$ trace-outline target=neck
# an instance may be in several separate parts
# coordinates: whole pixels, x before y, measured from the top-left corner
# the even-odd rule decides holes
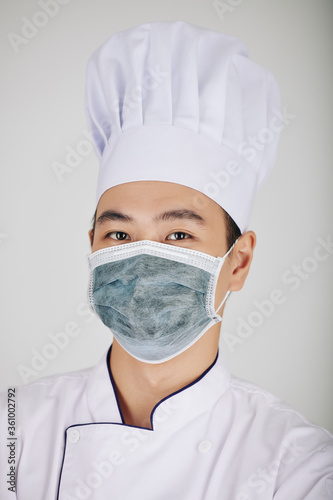
[[[125,424],[140,427],[151,428],[151,413],[156,404],[169,395],[181,389],[195,380],[213,363],[217,355],[220,325],[216,323],[193,346],[169,361],[158,364],[144,363],[135,359],[122,348],[118,342],[114,339],[111,351],[110,366],[117,394],[119,404]]]

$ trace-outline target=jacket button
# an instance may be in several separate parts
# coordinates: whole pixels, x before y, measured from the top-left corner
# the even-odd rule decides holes
[[[80,438],[80,434],[79,430],[75,429],[69,429],[68,432],[68,440],[69,442],[74,444],[78,442]]]
[[[209,440],[204,440],[199,444],[198,449],[200,453],[204,453],[208,452],[211,448],[212,446],[212,442]]]

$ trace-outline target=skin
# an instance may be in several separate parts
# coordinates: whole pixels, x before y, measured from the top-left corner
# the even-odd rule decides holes
[[[151,240],[166,244],[193,249],[215,256],[222,256],[228,251],[224,219],[220,206],[203,194],[188,187],[173,183],[156,181],[138,181],[111,187],[101,196],[97,208],[95,232],[89,231],[92,252],[110,246],[121,245],[140,240]],[[212,326],[195,344],[171,360],[157,364],[144,363],[135,359],[123,349],[114,338],[111,352],[110,365],[121,410],[126,424],[140,427],[151,428],[150,417],[152,409],[160,400],[194,381],[214,362],[218,350],[221,322]],[[242,288],[249,271],[257,238],[253,231],[248,231],[241,236],[223,265],[216,288],[215,307],[219,306],[228,290],[237,291]],[[190,219],[178,213],[176,217],[169,217],[162,220],[153,220],[160,214],[172,210],[193,211],[205,221],[200,223],[195,219]],[[105,210],[125,214],[134,220],[129,221],[118,218],[98,220]],[[218,312],[223,315],[224,305]]]

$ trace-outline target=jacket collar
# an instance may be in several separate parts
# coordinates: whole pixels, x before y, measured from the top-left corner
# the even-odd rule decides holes
[[[168,429],[174,429],[184,426],[192,420],[209,411],[229,388],[231,376],[218,351],[215,362],[199,377],[191,383],[161,400],[154,408],[151,414],[151,422],[153,430]],[[93,422],[106,422],[125,425],[118,401],[109,363],[112,344],[107,353],[92,370],[87,389],[87,403]]]

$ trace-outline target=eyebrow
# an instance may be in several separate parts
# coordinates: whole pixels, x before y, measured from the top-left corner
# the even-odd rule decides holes
[[[125,222],[134,222],[133,218],[127,215],[120,212],[110,210],[106,210],[98,217],[96,221],[96,225],[101,224],[107,221],[117,221],[119,220]]]
[[[153,221],[155,222],[175,220],[179,219],[184,220],[189,220],[201,225],[206,225],[206,220],[194,211],[187,209],[174,209],[169,211],[164,212],[154,217]],[[107,221],[112,221],[133,222],[136,220],[132,217],[119,211],[107,210],[100,215],[96,221],[96,224],[102,224]]]
[[[160,214],[153,219],[156,222],[162,221],[177,220],[175,219],[189,220],[193,221],[201,225],[203,225],[206,223],[205,219],[195,212],[191,210],[187,209],[174,209]]]

